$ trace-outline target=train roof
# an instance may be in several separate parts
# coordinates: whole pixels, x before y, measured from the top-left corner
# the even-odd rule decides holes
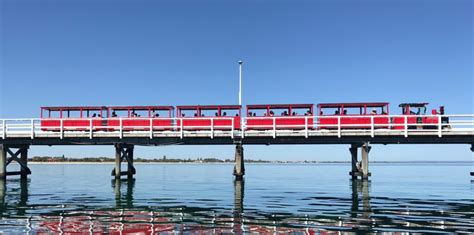
[[[390,104],[387,102],[359,102],[357,103],[322,103],[318,104],[318,107],[323,108],[336,108],[341,106],[348,107],[365,107],[363,106],[372,107],[378,107],[387,106]]]
[[[194,109],[206,110],[223,109],[241,109],[241,106],[239,105],[183,105],[181,106],[177,106],[175,107],[179,110],[196,110]]]
[[[109,106],[108,108],[112,109],[113,110],[127,110],[131,109],[138,110],[150,110],[148,109],[155,110],[172,110],[175,108],[172,106]]]
[[[407,106],[414,107],[424,107],[430,103],[423,102],[425,103],[403,103],[399,105],[399,107],[403,107]]]
[[[70,111],[89,110],[100,110],[108,108],[105,106],[44,106],[40,108],[43,110],[56,111],[64,110],[63,111]]]
[[[247,109],[266,109],[267,107],[271,108],[275,108],[280,109],[292,107],[293,108],[311,108],[315,105],[311,104],[259,104],[257,105],[246,105]]]

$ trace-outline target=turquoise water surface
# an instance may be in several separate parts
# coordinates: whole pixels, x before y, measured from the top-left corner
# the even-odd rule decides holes
[[[29,164],[33,173],[26,182],[14,177],[0,183],[0,231],[7,233],[80,233],[84,234],[97,233],[121,234],[134,233],[142,234],[161,233],[319,233],[340,231],[357,233],[374,232],[459,232],[474,233],[474,183],[469,175],[471,163],[376,163],[369,165],[372,176],[370,181],[351,180],[349,176],[350,163],[328,164],[246,164],[246,180],[235,182],[232,175],[233,164],[137,164],[135,180],[116,181],[111,179],[112,164],[61,164],[57,165]]]

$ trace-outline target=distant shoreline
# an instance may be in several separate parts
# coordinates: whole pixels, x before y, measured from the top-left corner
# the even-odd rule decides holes
[[[416,164],[423,164],[421,163],[430,164],[438,164],[455,163],[459,163],[474,164],[474,161],[375,161],[369,163],[376,164],[386,163],[395,164],[407,164],[411,163]],[[232,162],[134,162],[135,165],[149,164],[164,165],[176,165],[180,164],[193,165],[208,165],[212,164],[231,165],[234,163]],[[29,161],[28,164],[39,165],[72,165],[79,164],[102,165],[108,165],[115,164],[115,162],[91,162],[85,161],[63,162],[47,162]],[[335,162],[327,161],[322,161],[320,162],[246,162],[246,164],[255,164],[262,165],[269,164],[267,165],[276,164],[282,164],[280,165],[289,164],[309,164],[307,165],[316,164],[350,164],[350,161],[333,161]]]

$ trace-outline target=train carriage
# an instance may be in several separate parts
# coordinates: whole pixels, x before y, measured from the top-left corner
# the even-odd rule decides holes
[[[241,105],[199,105],[195,106],[176,106],[177,115],[180,119],[177,120],[177,125],[180,129],[181,125],[184,129],[193,130],[211,130],[211,126],[215,130],[229,130],[233,129],[238,130],[241,128]]]
[[[120,121],[122,121],[122,126],[123,130],[136,131],[149,131],[151,123],[153,130],[172,130],[174,107],[172,106],[110,106],[109,109],[110,116],[108,120],[108,127],[114,130],[118,130],[120,127]]]
[[[319,113],[318,125],[320,129],[337,129],[339,120],[340,120],[341,129],[370,129],[372,124],[372,117],[375,129],[384,128],[389,128],[389,103],[385,102],[377,102],[375,103],[324,103],[318,104],[318,115]]]
[[[107,121],[103,117],[108,117],[108,111],[106,107],[102,106],[61,106],[59,107],[41,107],[41,113],[40,115],[41,119],[40,123],[42,131],[60,131],[61,127],[61,120],[62,124],[63,130],[74,130],[78,131],[85,130],[89,130],[91,126],[95,130],[104,130],[101,126],[105,126]]]
[[[312,116],[313,112],[313,104],[274,104],[268,105],[247,105],[247,119],[246,126],[247,130],[272,130],[275,124],[275,129],[305,129],[307,125],[309,129],[312,128],[314,122],[312,117],[310,118],[307,116]]]

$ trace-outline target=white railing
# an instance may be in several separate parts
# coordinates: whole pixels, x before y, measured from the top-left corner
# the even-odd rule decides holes
[[[147,137],[151,139],[164,136],[184,138],[189,136],[214,138],[215,136],[232,138],[239,137],[244,138],[248,136],[269,136],[275,138],[279,136],[302,136],[306,138],[313,136],[323,135],[340,137],[357,135],[374,137],[383,135],[400,136],[406,137],[419,134],[442,137],[448,134],[455,134],[474,135],[474,113],[465,115],[427,115],[421,116],[407,115],[351,116],[285,116],[263,117],[245,117],[242,124],[240,118],[232,117],[167,118],[66,118],[28,119],[0,119],[0,138],[4,139],[9,138],[27,137],[31,138],[50,137],[64,138],[77,137],[87,137],[91,139],[97,137]]]

